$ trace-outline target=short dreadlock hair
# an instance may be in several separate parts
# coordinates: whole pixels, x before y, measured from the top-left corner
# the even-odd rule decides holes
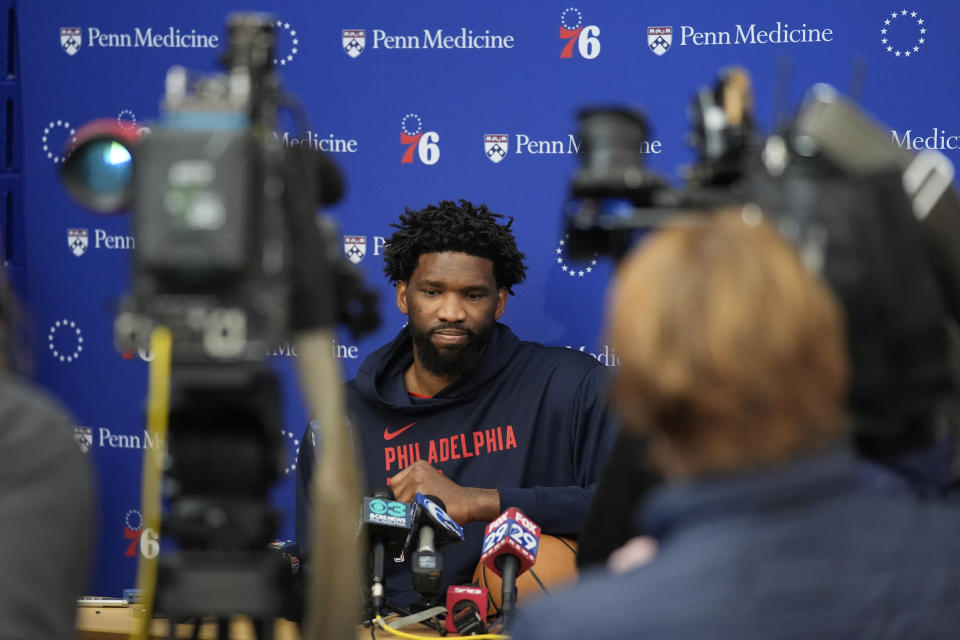
[[[450,200],[415,211],[407,208],[400,218],[400,224],[392,224],[397,229],[387,241],[384,255],[386,275],[392,283],[409,282],[422,254],[452,251],[492,260],[497,288],[506,288],[512,296],[512,287],[524,280],[526,273],[525,255],[518,250],[511,228],[513,216],[504,225],[496,222],[504,216],[489,211],[485,204],[476,206],[462,198],[458,205]]]

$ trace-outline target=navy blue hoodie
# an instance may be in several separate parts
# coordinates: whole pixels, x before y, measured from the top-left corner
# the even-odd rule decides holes
[[[501,511],[515,505],[550,535],[577,535],[581,530],[595,483],[613,443],[615,430],[609,417],[604,396],[606,368],[589,355],[574,350],[520,341],[508,327],[498,323],[478,369],[429,398],[412,397],[406,390],[402,374],[413,363],[412,340],[404,328],[393,341],[366,357],[355,379],[347,383],[348,407],[361,446],[368,488],[386,485],[388,479],[416,460],[424,459],[461,486],[499,489]],[[468,583],[479,559],[485,523],[473,523],[465,526],[466,542],[444,548],[443,586]],[[301,543],[306,542],[309,505],[306,498],[314,463],[316,440],[310,428],[304,437],[297,469],[297,534]],[[408,566],[391,563],[387,583],[388,601],[406,603],[414,600]]]

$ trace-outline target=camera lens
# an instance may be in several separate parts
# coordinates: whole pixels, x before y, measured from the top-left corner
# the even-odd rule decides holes
[[[93,142],[81,151],[82,157],[78,158],[77,168],[78,172],[77,177],[93,196],[99,198],[108,198],[115,197],[126,189],[130,181],[132,173],[132,158],[130,152],[124,145],[114,140],[105,139]]]

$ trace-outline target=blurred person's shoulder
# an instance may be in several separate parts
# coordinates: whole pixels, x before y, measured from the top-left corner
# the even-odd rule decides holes
[[[0,375],[0,446],[4,452],[4,459],[13,465],[18,458],[15,454],[19,451],[28,452],[33,456],[44,453],[53,454],[66,450],[72,450],[79,453],[74,436],[71,418],[57,399],[47,392],[32,384],[3,371]]]

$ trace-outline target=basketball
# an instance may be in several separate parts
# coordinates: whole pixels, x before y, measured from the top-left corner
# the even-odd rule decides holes
[[[576,541],[569,538],[541,534],[535,565],[517,578],[517,604],[520,606],[537,598],[550,595],[553,590],[561,590],[573,585],[577,577],[576,559],[578,546]],[[501,600],[502,586],[500,577],[480,563],[474,572],[473,581],[489,590],[488,613],[491,617],[499,613]]]

